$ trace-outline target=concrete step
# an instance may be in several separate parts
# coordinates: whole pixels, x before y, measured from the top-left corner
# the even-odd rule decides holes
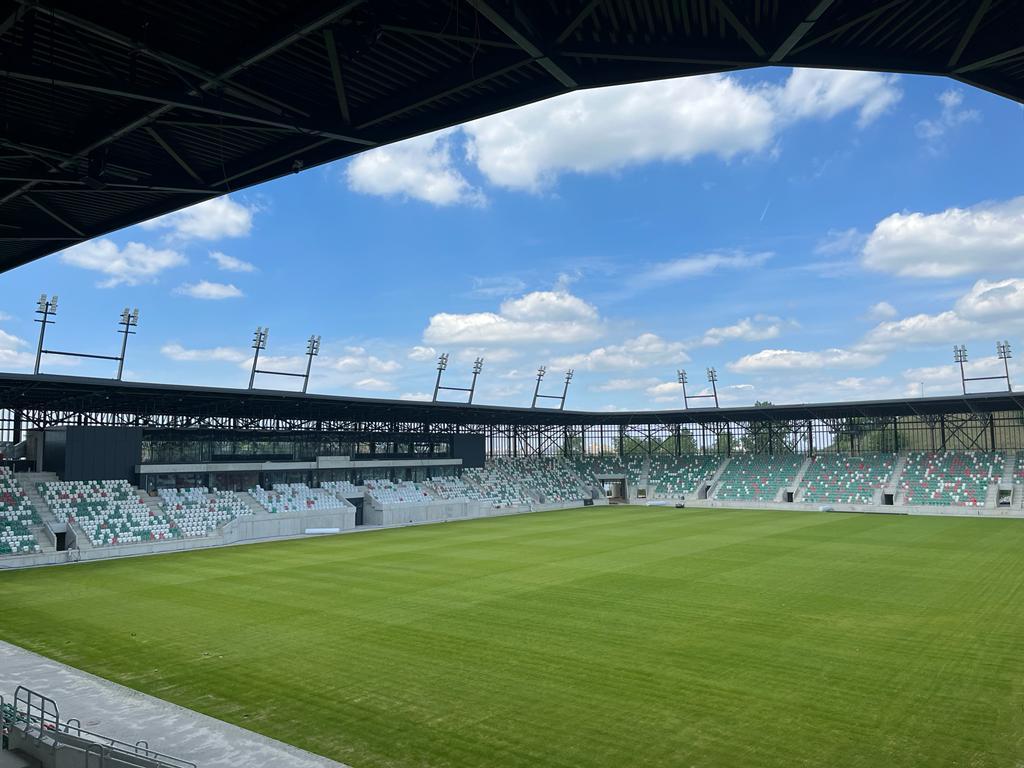
[[[12,751],[2,750],[0,753],[0,768],[39,768],[41,763],[25,755],[19,751]]]

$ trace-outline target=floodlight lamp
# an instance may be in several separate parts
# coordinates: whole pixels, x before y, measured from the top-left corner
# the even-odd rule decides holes
[[[681,384],[686,384],[688,380],[686,371],[682,369],[677,370],[678,382]]]
[[[37,310],[41,312],[45,311],[47,308],[48,300],[47,296],[44,292],[40,297],[37,303]]]
[[[538,368],[538,372],[537,374],[538,380],[544,377],[544,376],[546,372],[546,366],[541,366]]]
[[[132,324],[137,326],[139,319],[140,314],[138,307],[133,309],[132,318]]]
[[[438,371],[442,371],[446,370],[448,363],[449,357],[449,353],[442,353],[438,359]]]
[[[131,318],[130,310],[126,306],[121,314],[121,318],[120,322],[126,325],[130,324]]]
[[[713,367],[708,367],[707,370],[707,377],[709,382],[717,382],[717,370]]]
[[[565,379],[567,383],[571,381],[573,377],[574,373],[574,369],[569,369],[566,373]]]
[[[482,357],[477,357],[474,363],[473,370],[473,374],[480,374],[482,370],[483,363],[484,361]]]

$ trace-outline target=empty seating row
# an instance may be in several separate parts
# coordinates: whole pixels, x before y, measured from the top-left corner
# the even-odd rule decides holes
[[[899,485],[904,491],[904,502],[909,505],[956,506],[974,507],[984,506],[989,486],[1002,478],[1005,456],[1000,452],[972,451],[918,452],[909,452]]]
[[[483,501],[488,500],[480,490],[471,486],[458,477],[448,476],[435,478],[423,484],[425,489],[441,500],[462,501]]]
[[[38,553],[41,549],[38,541],[29,526],[39,523],[40,519],[37,512],[11,470],[6,467],[0,467],[0,555]]]
[[[495,507],[525,506],[531,503],[533,498],[525,482],[525,478],[519,471],[519,466],[514,459],[502,458],[487,459],[484,467],[465,469],[462,478],[478,490],[483,498],[490,499]]]
[[[379,480],[367,480],[365,484],[367,491],[373,499],[381,505],[422,504],[430,503],[434,500],[432,496],[415,483],[411,482],[396,482]]]
[[[681,456],[661,455],[652,455],[649,460],[648,469],[648,488],[653,498],[659,499],[680,498],[693,495],[703,481],[710,479],[714,474],[721,460],[716,456],[688,455]]]
[[[774,456],[743,454],[732,458],[720,477],[714,492],[714,498],[725,500],[756,501],[768,502],[774,501],[780,490],[793,484],[804,460],[804,456]]]
[[[355,498],[362,495],[362,488],[348,480],[342,480],[338,481],[325,481],[320,483],[320,487],[333,493],[340,498]]]
[[[896,455],[889,453],[877,453],[858,456],[839,454],[821,454],[814,456],[802,482],[803,492],[798,501],[810,503],[844,503],[867,504],[874,503],[878,491],[891,479],[896,463]]]
[[[312,488],[304,483],[285,483],[274,485],[270,491],[258,486],[249,489],[249,494],[271,513],[299,512],[303,511],[336,509],[343,505],[336,494],[325,488]]]
[[[147,542],[181,537],[181,533],[176,524],[165,515],[154,512],[143,502],[134,488],[124,480],[105,480],[101,481],[57,481],[38,484],[38,490],[58,520],[77,524],[94,546]]]
[[[211,494],[206,487],[174,488],[159,489],[158,493],[163,509],[177,525],[183,536],[192,537],[207,535],[225,522],[240,516],[251,515],[253,511],[235,494],[228,491],[215,491]]]

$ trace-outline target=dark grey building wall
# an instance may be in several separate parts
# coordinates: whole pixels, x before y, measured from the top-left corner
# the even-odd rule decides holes
[[[464,468],[484,467],[485,457],[485,437],[481,435],[454,435],[452,439],[452,457],[462,459]]]
[[[66,428],[58,428],[54,429],[46,429],[41,435],[43,443],[42,450],[42,459],[43,465],[37,469],[42,471],[53,472],[62,477],[65,467],[66,441]]]
[[[130,427],[67,427],[64,463],[62,480],[123,479],[135,482],[135,468],[141,461],[142,428]]]

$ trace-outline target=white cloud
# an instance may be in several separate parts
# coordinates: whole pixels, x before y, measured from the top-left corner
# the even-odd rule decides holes
[[[210,251],[209,258],[216,263],[220,270],[225,271],[248,273],[255,271],[255,266],[251,263],[226,254],[219,251]]]
[[[251,361],[251,353],[244,349],[229,347],[220,347],[201,349],[188,349],[177,343],[167,343],[160,348],[162,354],[172,360],[180,362],[221,362],[238,363]]]
[[[432,399],[432,394],[424,392],[404,392],[399,397],[400,400],[415,401],[425,401],[430,402]]]
[[[232,284],[219,283],[202,280],[196,283],[186,283],[179,286],[175,292],[184,295],[203,300],[219,300],[244,296],[241,290]]]
[[[903,96],[897,85],[898,76],[848,70],[795,69],[776,96],[776,102],[780,115],[789,120],[808,118],[831,118],[847,110],[856,110],[858,114],[858,126],[864,127],[876,119]]]
[[[133,285],[154,281],[161,272],[186,263],[185,257],[179,252],[169,249],[156,249],[138,242],[129,242],[121,249],[115,242],[107,238],[100,238],[76,245],[62,252],[60,258],[64,263],[101,273],[108,276],[97,285],[106,288],[122,284]]]
[[[861,367],[875,365],[882,360],[882,356],[861,351],[833,348],[819,351],[800,351],[784,349],[766,349],[742,357],[728,366],[730,370],[740,373],[747,373],[770,370],[803,370],[824,368]]]
[[[374,355],[368,355],[363,347],[345,347],[344,354],[337,356],[326,355],[321,357],[321,365],[342,373],[393,373],[401,369],[401,364],[393,360],[383,359]]]
[[[630,165],[658,160],[684,162],[702,154],[714,154],[724,159],[765,149],[775,137],[775,113],[770,100],[761,87],[746,87],[736,79],[722,74],[579,91],[474,121],[464,128],[469,137],[468,154],[488,180],[498,186],[536,191],[551,184],[563,172],[588,173],[614,171]]]
[[[647,387],[646,394],[658,403],[678,402],[682,406],[683,398],[681,385],[677,382],[661,382]],[[687,394],[694,395],[704,394],[706,392],[702,391],[691,391]]]
[[[168,229],[173,239],[188,240],[195,239],[216,240],[228,237],[246,237],[251,231],[254,213],[258,210],[256,206],[247,206],[234,201],[227,195],[207,200],[184,209],[167,214],[140,224],[142,228],[151,230]]]
[[[868,237],[855,228],[850,228],[845,230],[830,229],[825,237],[815,246],[815,253],[827,256],[836,256],[860,251]]]
[[[750,254],[737,252],[719,252],[702,254],[651,264],[637,272],[628,282],[635,288],[646,288],[662,285],[667,282],[672,282],[704,276],[720,270],[733,270],[752,269],[763,265],[773,254],[766,252]]]
[[[349,188],[360,193],[386,197],[396,196],[420,200],[439,206],[456,204],[485,205],[486,199],[482,192],[474,187],[457,168],[452,157],[452,128],[363,152],[349,163],[345,172]]]
[[[626,340],[622,344],[599,347],[589,352],[563,356],[555,359],[551,365],[561,368],[577,368],[590,371],[605,371],[642,369],[657,365],[674,365],[689,361],[682,343],[668,341],[652,333],[645,333],[633,339]]]
[[[501,297],[510,296],[522,292],[526,286],[525,281],[513,276],[493,276],[489,277],[473,277],[473,284],[472,293],[477,296],[486,297]]]
[[[951,208],[938,213],[894,213],[878,223],[870,235],[863,249],[863,264],[869,268],[902,276],[946,278],[987,271],[1024,268],[1024,195],[1004,202],[984,203],[968,208]]]
[[[436,349],[432,347],[422,346],[414,346],[408,352],[407,357],[411,360],[421,362],[435,359],[438,354]]]
[[[744,318],[733,324],[728,326],[710,328],[704,334],[699,343],[703,346],[716,346],[727,341],[757,341],[770,339],[778,337],[782,330],[784,323],[781,318],[763,315],[752,317]]]
[[[642,389],[651,386],[656,383],[656,379],[644,378],[646,379],[624,378],[617,378],[606,381],[595,387],[595,391],[607,392],[612,391],[625,391]]]
[[[955,302],[953,308],[934,314],[922,313],[895,320],[880,323],[868,332],[857,347],[867,351],[881,351],[902,348],[909,345],[938,345],[984,338],[1000,338],[1012,332],[1024,331],[1024,278],[1009,278],[1000,281],[979,280]]]
[[[533,342],[573,343],[593,338],[599,334],[601,322],[596,308],[582,299],[565,291],[536,291],[502,303],[498,312],[484,312],[463,314],[439,313],[432,316],[423,334],[424,341],[429,344],[515,344]]]
[[[386,381],[378,378],[368,377],[356,381],[353,386],[357,389],[376,392],[387,391],[394,389],[393,385]]]
[[[961,90],[951,88],[942,92],[937,98],[941,106],[939,117],[920,120],[915,127],[915,132],[918,137],[925,140],[933,153],[939,151],[941,139],[950,131],[965,123],[979,121],[981,117],[980,112],[974,109],[962,109],[963,94]]]
[[[894,318],[898,315],[898,312],[892,304],[886,301],[880,301],[870,307],[867,312],[867,318],[875,320],[882,320]]]
[[[455,142],[464,138],[466,159],[495,186],[536,192],[551,186],[560,175],[606,173],[649,162],[685,163],[705,154],[727,160],[774,149],[779,133],[792,122],[808,119],[830,119],[844,112],[857,112],[859,126],[866,126],[901,98],[896,76],[865,72],[803,69],[792,71],[783,85],[765,82],[748,83],[732,75],[716,74],[581,90],[473,121],[458,129],[450,129],[364,153],[347,165],[346,175],[351,189],[374,195],[397,195],[442,205],[483,203],[483,193],[465,178],[453,159]]]

